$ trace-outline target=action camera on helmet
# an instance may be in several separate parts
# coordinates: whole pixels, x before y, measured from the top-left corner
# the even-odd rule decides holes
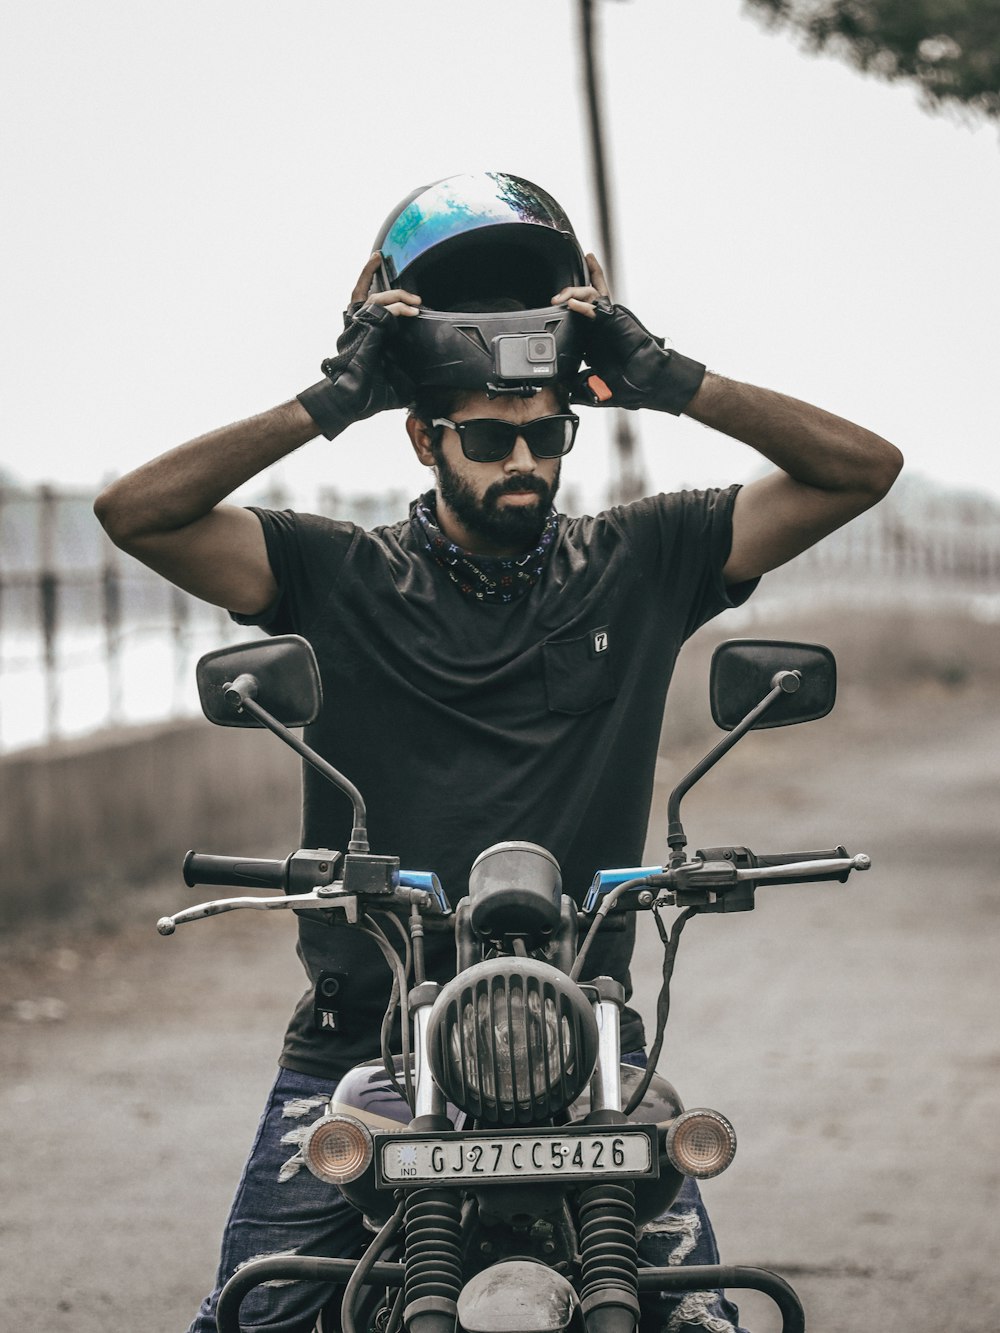
[[[421,296],[420,315],[397,322],[389,353],[415,387],[435,386],[485,390],[491,396],[506,394],[529,396],[556,380],[571,381],[583,357],[580,317],[564,307],[552,307],[551,297],[563,287],[589,284],[585,260],[568,218],[553,198],[529,181],[499,172],[453,176],[418,189],[393,210],[374,242],[383,259],[373,287],[381,292],[402,288]]]
[[[555,335],[551,331],[534,334],[518,334],[500,335],[494,339],[494,360],[499,377],[507,379],[537,375],[554,374],[557,362],[557,351]]]

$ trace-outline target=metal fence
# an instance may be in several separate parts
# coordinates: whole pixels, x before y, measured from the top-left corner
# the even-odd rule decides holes
[[[92,515],[92,494],[43,486],[31,489],[0,486],[0,748],[8,749],[83,733],[104,726],[153,721],[197,711],[192,678],[195,659],[210,648],[256,632],[239,629],[224,612],[185,594],[114,548]],[[946,493],[905,477],[884,503],[766,578],[752,605],[836,603],[858,604],[889,600],[918,604],[963,601],[982,615],[1000,616],[1000,505],[986,495]],[[258,501],[273,508],[291,504],[349,519],[367,528],[406,513],[407,497],[402,492],[349,498],[328,489],[304,501],[272,490]]]
[[[28,489],[0,486],[0,750],[86,733],[100,727],[153,721],[197,711],[192,669],[198,656],[208,649],[257,632],[238,628],[226,613],[183,592],[113,547],[93,515],[93,493],[42,487]],[[407,510],[403,493],[347,499],[328,489],[317,494],[307,507],[343,516],[367,527],[397,518]],[[293,498],[275,490],[257,498],[257,503],[282,508]]]
[[[993,619],[1000,615],[1000,503],[986,494],[944,491],[918,478],[903,477],[884,501],[765,578],[760,595],[764,601],[777,598],[799,601],[821,598],[839,605],[904,604],[915,606],[963,606],[974,614]]]

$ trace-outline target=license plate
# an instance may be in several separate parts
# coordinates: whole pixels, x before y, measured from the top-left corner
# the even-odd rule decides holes
[[[479,1131],[442,1134],[376,1134],[376,1185],[385,1188],[426,1184],[483,1185],[524,1180],[543,1181],[649,1177],[658,1175],[655,1128],[643,1126],[566,1128],[535,1131],[501,1130],[490,1134]]]

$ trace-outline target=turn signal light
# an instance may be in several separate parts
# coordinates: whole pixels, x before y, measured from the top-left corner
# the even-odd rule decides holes
[[[726,1117],[712,1109],[696,1108],[683,1113],[672,1122],[666,1132],[664,1147],[669,1161],[680,1173],[700,1179],[710,1178],[719,1174],[729,1166],[734,1158],[737,1144],[735,1130]]]
[[[339,1185],[354,1181],[366,1171],[373,1159],[373,1142],[370,1132],[360,1121],[350,1116],[339,1114],[329,1114],[316,1120],[303,1139],[302,1150],[307,1166],[314,1175],[328,1183]]]

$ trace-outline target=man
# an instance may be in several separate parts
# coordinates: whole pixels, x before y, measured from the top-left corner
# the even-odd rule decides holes
[[[664,347],[611,298],[598,262],[580,251],[559,207],[526,181],[487,173],[485,180],[446,182],[445,220],[459,218],[445,264],[431,265],[440,248],[412,242],[441,196],[414,215],[418,191],[384,231],[354,290],[346,329],[323,380],[289,403],[181,446],[111,485],[97,500],[96,511],[115,542],[181,587],[271,632],[302,632],[317,650],[327,705],[308,739],[366,793],[372,848],[438,872],[452,901],[462,894],[476,853],[511,837],[541,843],[561,862],[564,890],[580,897],[597,868],[638,863],[645,837],[660,717],[674,660],[683,641],[706,620],[749,595],[757,579],[878,501],[891,486],[902,460],[893,446],[860,427],[781,394],[728,381]],[[219,1287],[242,1261],[276,1251],[346,1254],[360,1243],[356,1216],[301,1167],[295,1146],[348,1067],[375,1054],[388,987],[375,947],[349,930],[300,919],[300,952],[312,986],[329,966],[347,976],[346,1020],[332,1033],[318,1029],[312,988],[299,1004],[287,1034],[279,1075],[233,1207],[219,1270]],[[749,445],[776,465],[776,471],[744,488],[654,497],[578,521],[557,515],[551,504],[579,421],[567,408],[573,400],[682,412]],[[435,488],[415,503],[408,520],[370,532],[316,516],[243,509],[224,502],[235,489],[321,432],[331,439],[354,420],[411,400],[406,430],[417,458],[434,472]],[[309,1329],[325,1293],[309,1283],[256,1291],[243,1306],[252,1325],[290,1332]],[[348,804],[306,771],[303,846],[346,847],[350,823]],[[674,1258],[715,1262],[714,1237],[692,1181],[657,1233],[684,1239]],[[736,1311],[720,1294],[663,1302],[656,1317],[665,1330],[736,1327]],[[622,932],[594,942],[592,973],[627,979],[632,936]],[[511,372],[496,350],[508,327],[530,328],[528,361]],[[455,965],[444,939],[428,938],[428,974],[443,981]],[[622,1050],[640,1052],[644,1038],[638,1015],[625,1010]],[[469,197],[502,186],[469,230]],[[192,1326],[193,1333],[214,1328],[214,1293]],[[498,338],[483,335],[490,313],[513,308],[528,314],[498,315]],[[485,367],[456,383],[454,367],[478,357]],[[395,274],[440,285],[422,298]],[[540,297],[537,282],[552,273],[570,277]],[[561,370],[529,383],[539,357]],[[579,376],[574,338],[587,351],[591,369]],[[541,325],[528,319],[546,301]],[[452,335],[467,352],[451,356]]]

